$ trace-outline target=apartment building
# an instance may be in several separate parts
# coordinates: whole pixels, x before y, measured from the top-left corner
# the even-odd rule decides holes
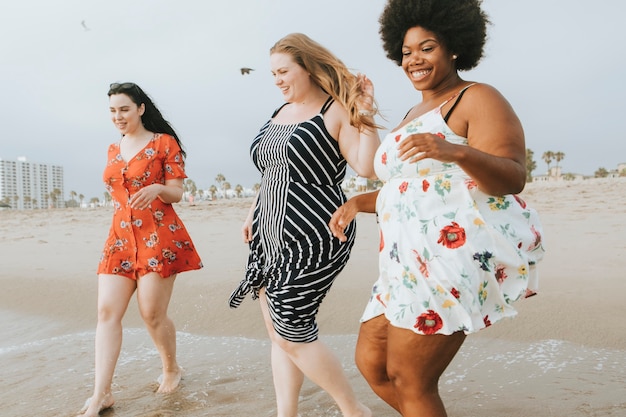
[[[16,160],[5,160],[0,158],[0,201],[14,209],[53,208],[65,207],[64,194],[63,166],[30,162],[22,156]]]

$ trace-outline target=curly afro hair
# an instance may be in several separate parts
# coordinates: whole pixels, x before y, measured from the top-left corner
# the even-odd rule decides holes
[[[457,55],[456,66],[457,70],[468,70],[474,68],[479,62],[483,55],[483,50],[486,40],[486,27],[490,23],[487,14],[481,10],[482,0],[389,0],[386,5],[379,19],[380,27],[379,31],[387,57],[401,66],[402,60],[402,47],[405,35],[408,29],[418,26],[435,33],[440,42],[444,44],[449,51]]]

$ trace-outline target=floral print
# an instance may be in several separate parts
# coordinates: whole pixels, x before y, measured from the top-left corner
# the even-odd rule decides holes
[[[164,134],[155,134],[149,143],[126,164],[119,151],[119,142],[109,146],[107,163],[103,177],[106,189],[112,195],[114,211],[112,225],[98,267],[98,274],[115,274],[135,279],[150,272],[156,272],[165,278],[184,271],[202,268],[202,263],[184,226],[171,205],[156,198],[147,209],[142,210],[132,209],[129,204],[130,197],[140,189],[148,185],[157,183],[164,184],[166,179],[186,178],[183,160],[179,145],[172,136]]]
[[[409,329],[420,334],[450,334],[458,331],[475,332],[516,313],[511,303],[534,292],[537,287],[536,262],[542,258],[544,251],[541,240],[541,226],[537,215],[518,195],[493,196],[483,193],[472,179],[456,165],[429,159],[412,162],[399,160],[397,143],[413,133],[434,132],[443,140],[467,146],[467,139],[457,135],[444,123],[439,107],[411,121],[386,137],[377,151],[375,166],[378,177],[385,182],[379,194],[376,207],[380,231],[379,265],[380,275],[373,287],[371,297],[362,317],[362,322],[384,313],[393,326]]]

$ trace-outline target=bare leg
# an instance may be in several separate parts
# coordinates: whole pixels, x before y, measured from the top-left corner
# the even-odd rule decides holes
[[[278,417],[297,417],[299,395],[304,379],[304,374],[300,370],[291,360],[287,354],[274,340],[275,332],[273,328],[267,305],[267,300],[264,287],[260,292],[260,303],[265,325],[271,340],[271,364],[273,376],[273,381],[276,393],[277,413]]]
[[[357,341],[355,356],[355,361],[360,371],[374,392],[383,400],[397,411],[400,411],[395,389],[387,373],[387,336],[389,323],[383,314],[361,324]]]
[[[136,281],[122,276],[101,274],[98,279],[98,322],[96,330],[95,351],[95,379],[94,392],[80,415],[92,417],[97,415],[104,409],[109,408],[115,403],[111,390],[112,381],[122,342],[122,319],[127,309],[131,297],[136,288]]]
[[[387,372],[396,392],[399,407],[404,417],[447,417],[446,411],[438,391],[439,379],[460,348],[466,337],[463,332],[457,332],[451,335],[419,335],[410,330],[398,328],[389,324],[388,329],[387,358]]]
[[[149,273],[139,278],[137,282],[137,296],[140,313],[150,335],[160,355],[163,371],[163,377],[157,392],[164,393],[173,392],[178,386],[182,377],[182,370],[177,363],[176,352],[176,330],[174,324],[167,314],[168,307],[172,293],[175,279],[175,275],[168,278],[163,278],[156,273]]]
[[[272,360],[280,359],[281,363],[277,365],[272,365],[273,370],[277,368],[281,369],[283,373],[274,375],[275,379],[298,376],[299,380],[274,382],[277,393],[277,403],[291,404],[295,403],[295,408],[291,406],[288,414],[281,414],[279,409],[279,417],[296,417],[298,395],[302,382],[301,375],[303,374],[327,392],[336,402],[344,417],[371,417],[371,411],[361,403],[357,399],[338,359],[327,346],[318,340],[310,343],[295,343],[286,341],[275,332],[272,326],[264,291],[259,295],[266,324],[272,343],[272,349],[283,352],[279,354],[272,354]],[[285,389],[291,384],[297,384],[298,391]],[[294,367],[298,369],[296,374]],[[284,390],[278,393],[279,389]]]
[[[331,350],[323,343],[319,340],[309,343],[295,343],[282,340],[282,348],[286,351],[290,358],[307,377],[327,392],[336,402],[344,417],[367,417],[371,416],[371,411],[364,405],[358,401],[344,372],[341,363]]]

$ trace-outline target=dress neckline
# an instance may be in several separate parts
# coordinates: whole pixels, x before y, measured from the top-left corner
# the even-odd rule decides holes
[[[446,121],[441,114],[441,108],[460,94],[470,87],[476,84],[476,82],[472,82],[461,89],[451,96],[445,100],[440,104],[432,109],[422,114],[417,116],[410,120],[400,127],[399,127],[394,130],[389,132],[390,135],[396,133],[415,121],[428,115],[433,112],[439,112],[439,116],[444,124],[448,129],[452,131],[448,125]]]
[[[124,158],[121,152],[121,142],[123,139],[118,142],[118,152],[123,162],[127,165],[137,158],[137,156],[144,152],[144,151],[156,138],[157,134],[155,132],[146,144],[127,160]]]

